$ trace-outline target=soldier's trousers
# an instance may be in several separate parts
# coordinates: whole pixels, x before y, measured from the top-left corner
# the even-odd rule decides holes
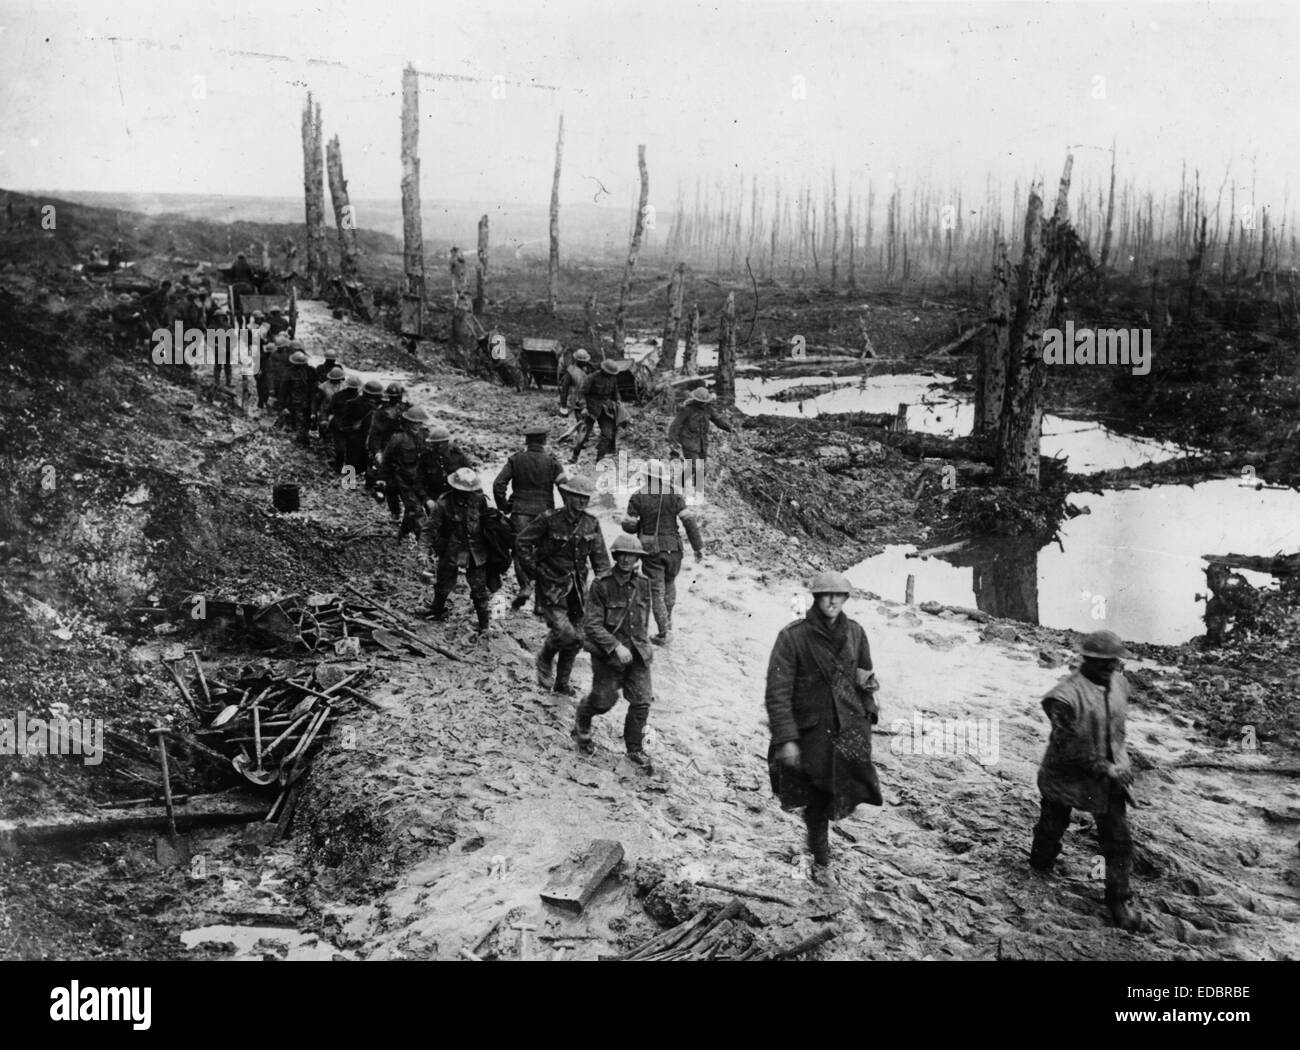
[[[288,407],[290,429],[294,431],[296,440],[304,445],[309,443],[309,420],[310,412],[306,405],[291,404]]]
[[[650,668],[635,652],[632,661],[623,666],[616,658],[608,659],[594,655],[591,660],[593,677],[591,692],[581,702],[576,713],[577,726],[580,732],[589,732],[593,716],[604,714],[614,707],[621,691],[629,704],[624,726],[624,741],[628,752],[642,751],[644,732],[653,698]]]
[[[565,604],[539,603],[540,610],[549,630],[542,649],[562,654],[575,653],[581,648],[584,635],[582,628],[583,616],[582,599],[575,586],[566,597]]]
[[[1130,878],[1132,866],[1132,841],[1127,819],[1127,803],[1123,791],[1112,789],[1108,802],[1108,812],[1094,814],[1101,852],[1105,860],[1105,895],[1107,903],[1114,903],[1131,898]],[[1070,806],[1043,797],[1041,801],[1040,817],[1035,827],[1029,863],[1039,870],[1048,871],[1061,851],[1061,840],[1069,825],[1072,810]]]
[[[616,451],[617,433],[616,418],[611,414],[601,414],[597,419],[597,424],[599,428],[599,437],[596,450],[598,459],[606,455],[614,455]]]
[[[389,508],[394,509],[393,489],[395,489],[402,508],[403,514],[398,536],[399,541],[409,534],[414,534],[418,539],[421,533],[424,514],[422,503],[415,488],[395,480],[388,483]]]
[[[518,552],[516,551],[513,558],[513,567],[519,588],[522,592],[526,587],[531,586],[533,581],[522,563]],[[510,517],[511,523],[515,530],[515,536],[520,535],[524,529],[537,515],[529,513],[512,513]]]
[[[645,558],[643,565],[644,571],[650,583],[652,607],[656,624],[660,632],[666,634],[671,628],[671,618],[676,596],[675,581],[679,573],[683,558],[683,552],[679,550],[674,552],[659,552]]]
[[[491,597],[487,584],[487,572],[486,565],[468,565],[464,567],[459,566],[456,555],[449,554],[438,559],[435,579],[434,606],[437,611],[444,608],[449,595],[455,587],[459,575],[463,570],[470,593],[470,598],[476,610],[488,610]]]

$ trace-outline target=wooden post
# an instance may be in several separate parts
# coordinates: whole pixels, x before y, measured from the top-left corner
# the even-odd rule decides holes
[[[906,579],[905,603],[908,605],[914,605],[915,575],[909,574]]]
[[[679,262],[676,266],[668,289],[667,308],[658,368],[662,372],[672,372],[675,368],[683,305],[685,263]]]
[[[628,257],[623,276],[615,322],[613,357],[616,361],[624,357],[624,339],[626,315],[626,301],[631,289],[632,275],[640,248],[644,229],[644,219],[648,196],[648,173],[645,157],[645,145],[638,145],[638,165],[640,177],[640,192]]]
[[[597,302],[597,293],[593,291],[587,302],[585,310],[585,318],[586,332],[593,362],[598,362],[604,360],[604,355],[599,336],[596,322]]]
[[[838,223],[836,179],[834,167],[832,168],[830,190],[828,206],[828,219],[830,228],[831,250],[831,290],[836,289],[838,280],[838,258],[840,231]]]
[[[404,273],[406,281],[402,327],[404,335],[423,335],[425,274],[419,183],[420,162],[418,156],[419,121],[418,78],[415,68],[409,63],[403,73],[403,101],[401,131],[401,155],[402,171],[401,186],[404,242]]]
[[[1114,211],[1116,159],[1115,155],[1115,143],[1113,139],[1112,146],[1112,160],[1110,176],[1108,200],[1106,212],[1105,228],[1098,266],[1104,271],[1110,254],[1111,246]]]
[[[557,136],[549,221],[550,250],[548,268],[548,309],[551,314],[555,313],[558,295],[559,245],[559,192],[563,147],[564,117],[560,114]]]
[[[339,140],[336,134],[328,143],[326,151],[327,169],[331,199],[335,217],[340,249],[340,272],[344,281],[356,279],[358,252],[355,218],[350,205],[346,181],[344,177]]]
[[[306,276],[312,297],[319,296],[326,280],[327,259],[325,247],[323,159],[321,137],[321,115],[319,103],[314,104],[309,91],[302,115],[302,137],[304,161],[304,180],[306,231]]]
[[[734,292],[729,292],[723,309],[719,333],[718,364],[715,392],[720,403],[724,405],[734,405],[735,399],[736,313]]]
[[[973,435],[978,440],[990,439],[998,428],[1005,391],[1009,342],[1011,265],[1007,253],[1005,242],[999,242],[992,283],[989,295],[989,330],[983,338],[977,364]]]
[[[489,239],[489,216],[485,213],[481,218],[478,225],[478,245],[476,261],[476,288],[473,304],[473,311],[476,316],[481,318],[484,313],[486,298],[486,285],[488,265]]]
[[[694,376],[698,374],[698,354],[700,323],[699,304],[693,305],[691,319],[687,331],[683,356],[683,366],[682,370],[685,375]]]

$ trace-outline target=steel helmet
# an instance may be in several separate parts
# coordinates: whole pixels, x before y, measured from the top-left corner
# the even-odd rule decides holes
[[[363,383],[359,375],[354,374],[347,376],[345,382],[345,386],[349,388],[358,389],[362,387]]]
[[[451,436],[450,430],[446,426],[439,424],[435,424],[430,428],[428,436],[429,440],[433,442],[440,442],[449,441]]]
[[[383,393],[384,389],[382,382],[376,379],[366,380],[363,391],[367,394],[378,395]]]
[[[643,557],[647,556],[647,552],[639,538],[635,536],[623,534],[615,538],[609,549],[612,556],[621,553],[631,553]]]
[[[578,349],[573,356],[573,360],[578,363],[589,363],[591,359],[590,354],[584,349]]]
[[[478,475],[472,468],[460,468],[448,477],[448,484],[456,490],[466,492],[475,492],[481,490],[481,483]]]
[[[131,295],[123,293],[118,295],[116,300],[119,304],[126,305],[130,304],[132,301]]]
[[[1106,659],[1121,659],[1130,658],[1134,655],[1126,649],[1122,641],[1114,632],[1107,630],[1101,630],[1087,635],[1081,640],[1080,649],[1081,654],[1087,657]]]
[[[691,392],[690,400],[701,403],[710,403],[716,400],[716,396],[705,387],[698,387]]]
[[[399,400],[403,398],[405,394],[405,387],[400,383],[394,382],[389,384],[386,390],[386,396],[390,399],[395,400]]]
[[[302,350],[297,350],[292,353],[289,360],[291,364],[305,364],[309,361],[307,356]]]
[[[415,406],[405,411],[401,418],[405,421],[420,425],[427,425],[431,419],[430,413],[424,408],[420,406]]]
[[[589,498],[595,495],[595,485],[590,479],[580,476],[573,476],[557,483],[557,487],[562,491]]]
[[[601,362],[601,369],[608,374],[615,375],[619,373],[620,368],[617,362],[609,359],[606,359]]]
[[[331,380],[341,380],[345,379],[345,372],[341,367],[335,366],[329,372],[327,378]]]
[[[852,586],[846,577],[841,573],[828,571],[816,574],[809,583],[808,588],[814,595],[825,593],[848,595],[852,593]]]

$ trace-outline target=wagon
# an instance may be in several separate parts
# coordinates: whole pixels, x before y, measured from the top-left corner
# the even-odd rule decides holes
[[[298,314],[296,286],[291,285],[289,294],[271,295],[243,293],[237,295],[232,285],[227,288],[227,303],[238,316],[247,317],[259,310],[265,317],[273,307],[282,308],[289,322],[288,334],[291,339],[295,337]]]
[[[559,372],[562,349],[560,340],[528,337],[524,337],[521,364],[536,386],[558,386]]]

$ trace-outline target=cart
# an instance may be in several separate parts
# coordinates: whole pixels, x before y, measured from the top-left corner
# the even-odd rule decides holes
[[[562,348],[559,340],[524,337],[521,358],[521,365],[537,387],[550,386],[558,386]]]
[[[279,307],[284,311],[289,321],[289,339],[295,338],[298,314],[296,286],[291,285],[288,295],[269,295],[245,293],[237,295],[232,285],[227,287],[227,302],[233,316],[249,317],[258,310],[266,316],[273,307]]]

